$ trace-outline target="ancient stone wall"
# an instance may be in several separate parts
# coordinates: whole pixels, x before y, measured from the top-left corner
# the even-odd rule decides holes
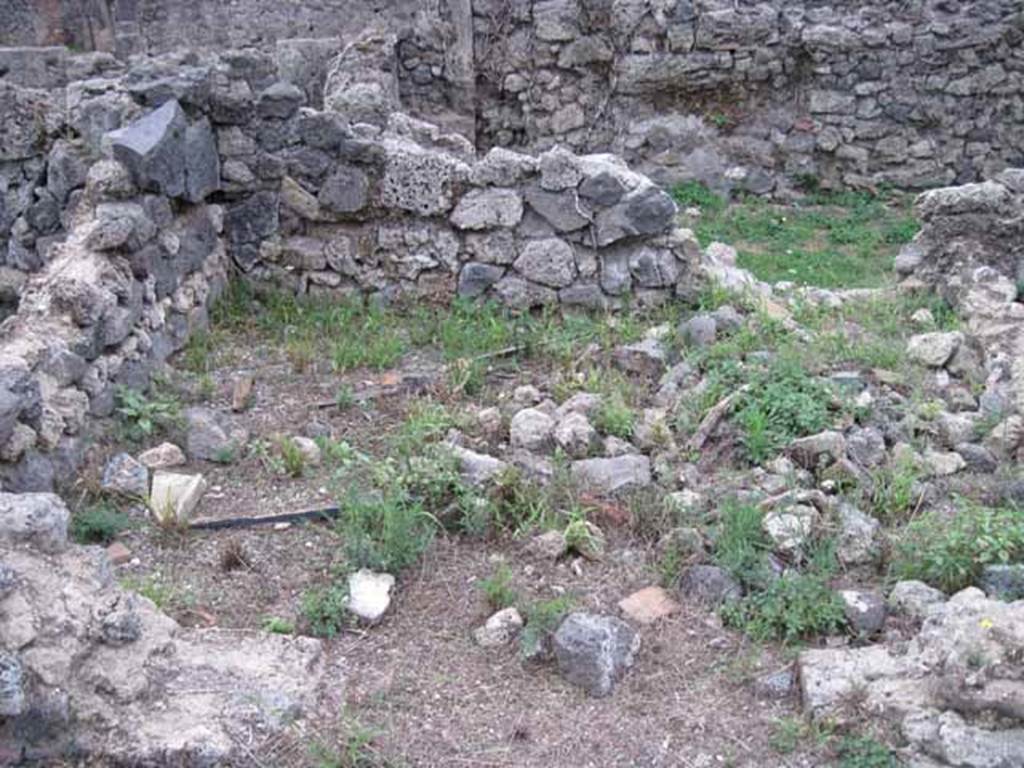
[[[1024,30],[1020,4],[1012,0],[985,0],[973,3],[872,1],[858,4],[718,2],[579,2],[575,0],[510,1],[480,0],[474,4],[478,70],[479,137],[496,143],[544,146],[558,140],[571,146],[616,150],[659,180],[698,178],[719,187],[732,187],[760,193],[772,190],[777,173],[857,186],[887,182],[903,187],[923,187],[975,180],[978,176],[1021,161],[1024,132]]]
[[[160,52],[185,44],[200,48],[251,45],[269,49],[290,37],[332,38],[345,42],[370,23],[398,34],[398,69],[407,106],[462,115],[457,128],[485,149],[495,145],[543,150],[558,141],[579,151],[615,151],[662,183],[697,178],[719,188],[764,193],[799,182],[862,186],[886,182],[911,189],[972,181],[1024,160],[1024,14],[1017,0],[983,0],[967,3],[938,0],[873,0],[853,6],[809,0],[781,3],[722,0],[439,0],[435,2],[311,3],[285,4],[261,0],[227,3],[144,0],[78,3],[49,0],[30,9],[16,5],[12,15],[23,23],[0,28],[0,42],[25,45],[66,41],[91,49]]]
[[[151,371],[206,324],[207,308],[223,287],[230,263],[248,279],[303,295],[439,302],[488,296],[518,310],[550,304],[610,309],[628,302],[654,303],[695,291],[700,249],[690,233],[673,229],[677,208],[667,193],[613,155],[578,155],[558,147],[535,157],[496,147],[480,159],[468,139],[404,114],[393,34],[373,32],[354,42],[324,68],[292,69],[295,59],[251,52],[170,55],[121,69],[100,56],[68,67],[90,75],[47,90],[0,84],[0,95],[18,118],[4,122],[4,208],[8,224],[4,272],[15,311],[0,327],[0,477],[8,491],[49,490],[65,468],[74,467],[87,417],[110,415],[118,387],[145,388]],[[298,47],[307,63],[320,55],[319,42]],[[303,106],[321,99],[326,109]]]

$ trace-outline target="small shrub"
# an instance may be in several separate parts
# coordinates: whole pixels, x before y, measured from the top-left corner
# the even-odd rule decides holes
[[[355,393],[351,385],[347,383],[343,383],[338,388],[335,394],[335,404],[338,409],[343,411],[351,409],[356,404]]]
[[[842,604],[820,573],[788,574],[774,581],[763,591],[750,594],[737,601],[726,604],[722,613],[724,621],[759,641],[778,640],[789,643],[817,635],[835,632],[842,628],[845,618]]]
[[[268,616],[264,621],[262,625],[262,630],[270,633],[288,635],[294,634],[295,630],[294,623],[281,617],[275,616]]]
[[[603,398],[594,416],[594,427],[603,433],[622,439],[629,439],[632,435],[636,419],[636,414],[624,401],[620,396],[614,395]]]
[[[913,510],[917,500],[914,490],[920,477],[920,470],[915,460],[908,456],[902,456],[890,463],[871,472],[871,495],[870,500],[875,516],[886,522],[891,522],[900,520]]]
[[[81,544],[108,544],[121,532],[131,526],[131,520],[127,515],[107,503],[100,503],[77,511],[72,515],[70,529],[73,540]]]
[[[720,521],[714,536],[714,563],[731,573],[735,578],[747,587],[755,588],[764,584],[770,578],[769,567],[766,561],[767,554],[771,551],[771,543],[762,528],[763,513],[755,506],[728,500],[722,509]]]
[[[162,579],[154,575],[142,578],[134,577],[125,578],[120,582],[123,588],[132,591],[149,600],[160,610],[168,613],[178,608],[194,604],[195,599],[192,593]]]
[[[897,579],[914,579],[923,581],[948,593],[953,593],[974,583],[983,567],[990,564],[1005,564],[1018,561],[1024,556],[1024,510],[1016,508],[991,508],[963,503],[955,515],[949,516],[931,512],[912,521],[898,534],[890,574]]]
[[[754,376],[747,391],[739,400],[734,419],[743,432],[741,439],[751,462],[758,465],[795,438],[821,431],[830,424],[829,407],[833,392],[828,384],[807,374],[799,361],[787,355],[778,357],[768,368]]]
[[[534,602],[525,607],[525,626],[520,636],[520,651],[523,656],[531,658],[537,655],[546,645],[550,637],[557,629],[562,619],[571,609],[574,603],[573,597],[567,595],[563,595],[556,598]]]
[[[278,447],[281,455],[281,459],[284,470],[290,477],[297,478],[301,477],[305,473],[306,465],[306,456],[296,443],[289,438],[285,437],[280,440]]]
[[[337,635],[345,626],[346,616],[345,604],[347,596],[347,587],[340,583],[333,583],[326,586],[308,590],[302,595],[301,610],[310,634],[318,637],[331,638]]]
[[[415,563],[433,539],[435,519],[424,511],[421,505],[394,492],[383,494],[379,492],[371,495],[361,496],[352,495],[343,503],[338,521],[338,529],[343,538],[348,564],[354,568],[364,568],[395,573]]]
[[[899,768],[900,763],[890,749],[872,737],[848,735],[843,738],[837,748],[838,768]]]
[[[696,207],[705,212],[715,213],[724,209],[726,204],[724,199],[709,189],[702,181],[690,181],[676,185],[671,191],[672,196],[680,207],[684,208],[691,207]]]
[[[485,596],[489,606],[494,612],[514,605],[518,599],[518,594],[512,585],[513,573],[507,564],[502,564],[491,577],[482,580],[479,585]]]
[[[150,438],[159,430],[172,428],[180,422],[180,405],[174,398],[153,395],[150,399],[139,391],[119,386],[115,395],[117,402],[116,412],[121,420],[127,438],[134,441],[140,441]]]

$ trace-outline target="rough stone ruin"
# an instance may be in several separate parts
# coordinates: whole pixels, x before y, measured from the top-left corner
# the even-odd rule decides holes
[[[58,495],[81,463],[95,421],[113,414],[117,387],[145,390],[152,373],[209,323],[209,310],[232,276],[302,295],[385,303],[493,299],[518,312],[549,306],[610,312],[692,298],[710,281],[768,296],[773,290],[737,268],[729,248],[701,248],[691,231],[679,228],[669,185],[694,179],[720,191],[787,198],[809,176],[829,188],[924,190],[915,209],[924,228],[896,259],[903,285],[937,291],[961,314],[977,363],[1016,400],[1000,428],[1011,457],[1022,440],[1024,187],[1024,13],[1018,0],[759,3],[675,0],[472,0],[289,3],[150,0],[14,2],[0,22],[0,161],[0,482],[0,762],[43,761],[65,754],[129,765],[247,765],[240,747],[315,708],[327,684],[320,640],[180,627],[148,601],[116,585],[102,551],[67,542],[68,510]],[[855,693],[868,712],[900,727],[915,766],[1024,766],[1024,602],[1002,603],[970,589],[915,608],[924,627],[901,653],[883,646],[805,651],[798,663],[804,708],[813,718],[838,717]],[[613,626],[614,653],[631,659],[636,647]]]

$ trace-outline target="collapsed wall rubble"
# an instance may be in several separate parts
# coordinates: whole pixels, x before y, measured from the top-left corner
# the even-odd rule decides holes
[[[115,765],[224,766],[257,754],[265,757],[264,743],[313,710],[321,693],[325,664],[320,640],[247,631],[182,628],[147,599],[118,585],[103,549],[69,544],[67,536],[69,513],[60,498],[51,494],[0,494],[0,762],[7,765],[87,758]]]

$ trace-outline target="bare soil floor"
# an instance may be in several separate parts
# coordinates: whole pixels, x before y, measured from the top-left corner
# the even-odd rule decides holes
[[[471,635],[490,613],[479,585],[502,562],[510,564],[516,589],[526,598],[544,599],[567,594],[578,608],[617,615],[617,602],[635,590],[659,582],[652,545],[610,526],[608,553],[601,561],[540,562],[523,554],[524,538],[475,539],[440,533],[420,563],[400,576],[391,610],[381,624],[368,629],[354,627],[325,642],[332,676],[323,706],[292,736],[252,749],[252,765],[271,766],[661,766],[712,767],[820,766],[830,762],[807,742],[782,755],[772,745],[780,723],[799,714],[796,700],[758,696],[752,683],[757,677],[788,667],[791,650],[755,644],[723,626],[713,610],[681,597],[681,612],[642,630],[642,647],[635,664],[609,698],[592,699],[560,678],[552,662],[524,662],[515,646],[483,650]],[[341,565],[339,537],[329,522],[167,534],[142,521],[119,538],[136,559],[116,569],[122,582],[153,598],[182,623],[195,626],[262,627],[270,616],[285,619],[302,631],[301,602],[305,590],[328,582]],[[312,365],[299,373],[274,344],[245,334],[227,337],[207,375],[208,407],[229,411],[233,381],[249,373],[257,380],[253,404],[236,418],[250,431],[250,443],[303,432],[313,422],[359,450],[384,458],[388,435],[399,427],[416,397],[448,398],[449,406],[484,405],[523,382],[545,388],[545,364],[492,371],[484,393],[471,399],[444,393],[436,361],[413,352],[392,371],[358,371],[340,375]],[[252,516],[332,505],[337,494],[329,464],[293,479],[275,471],[258,452],[248,451],[230,464],[194,463],[184,469],[203,472],[211,486],[198,511],[201,517],[221,518]],[[349,408],[325,407],[344,383],[361,403]],[[97,451],[96,467],[118,448],[139,449],[116,440]],[[241,561],[225,562],[225,551],[241,553]],[[409,393],[409,380],[426,393]]]

